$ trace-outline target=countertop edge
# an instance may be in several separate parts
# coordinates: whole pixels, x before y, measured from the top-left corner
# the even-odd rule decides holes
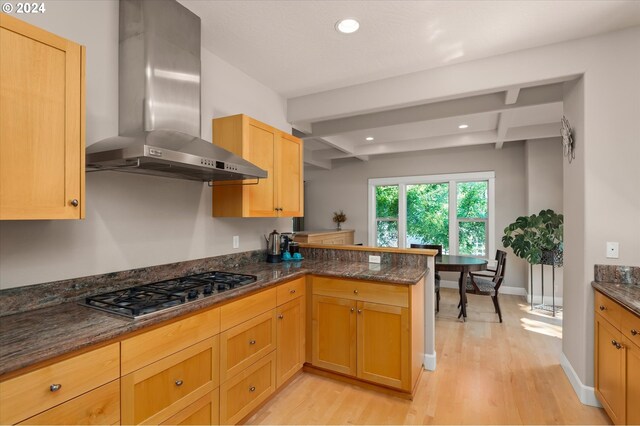
[[[618,303],[626,309],[636,315],[640,317],[640,308],[629,303],[629,301],[625,298],[620,296],[618,293],[611,291],[610,286],[615,286],[626,285],[630,286],[629,284],[611,283],[592,281],[591,284],[593,288]],[[638,287],[638,292],[640,295],[640,287]],[[639,307],[640,306],[640,302],[638,302]]]

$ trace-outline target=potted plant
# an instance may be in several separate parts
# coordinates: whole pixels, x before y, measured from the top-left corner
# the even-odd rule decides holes
[[[345,213],[341,210],[338,212],[334,212],[333,218],[333,222],[337,224],[337,230],[341,230],[341,224],[345,222],[346,222],[347,218]]]
[[[503,247],[511,247],[515,255],[524,259],[531,264],[543,264],[561,266],[563,261],[563,215],[555,213],[552,209],[543,210],[538,214],[518,217],[515,222],[505,227],[502,239]]]

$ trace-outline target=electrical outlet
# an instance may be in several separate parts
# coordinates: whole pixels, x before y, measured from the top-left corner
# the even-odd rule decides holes
[[[617,242],[607,242],[606,245],[606,257],[608,258],[612,258],[616,259],[619,258],[619,243]]]
[[[375,263],[380,264],[381,262],[381,256],[371,255],[369,255],[369,263]]]
[[[232,241],[233,248],[239,248],[239,236],[233,236],[233,243]]]

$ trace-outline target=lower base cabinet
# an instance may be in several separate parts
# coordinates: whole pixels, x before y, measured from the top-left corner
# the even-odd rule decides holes
[[[625,309],[621,305],[596,291],[595,297],[594,334],[595,394],[614,424],[640,424],[640,317]]]
[[[241,373],[222,384],[220,390],[220,420],[222,424],[234,424],[241,420],[275,391],[276,387],[276,353],[273,351]]]
[[[277,339],[277,355],[276,382],[278,389],[296,373],[301,369],[304,359],[305,337],[305,317],[304,313],[305,307],[305,301],[304,297],[299,297],[278,307],[276,311]]]
[[[218,367],[219,363],[218,350],[218,336],[214,336],[122,377],[122,396],[121,407],[123,424],[161,423],[210,393],[218,386]]]
[[[28,419],[19,424],[32,425],[92,425],[119,424],[120,420],[120,380],[116,380],[89,392]]]

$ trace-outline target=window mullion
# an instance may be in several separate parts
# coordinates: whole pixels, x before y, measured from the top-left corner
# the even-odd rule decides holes
[[[398,238],[398,248],[405,248],[407,236],[406,235],[407,210],[406,195],[406,184],[399,184],[398,197]]]
[[[456,181],[450,179],[449,184],[449,254],[454,255],[458,255],[458,234],[457,209],[457,186]]]

